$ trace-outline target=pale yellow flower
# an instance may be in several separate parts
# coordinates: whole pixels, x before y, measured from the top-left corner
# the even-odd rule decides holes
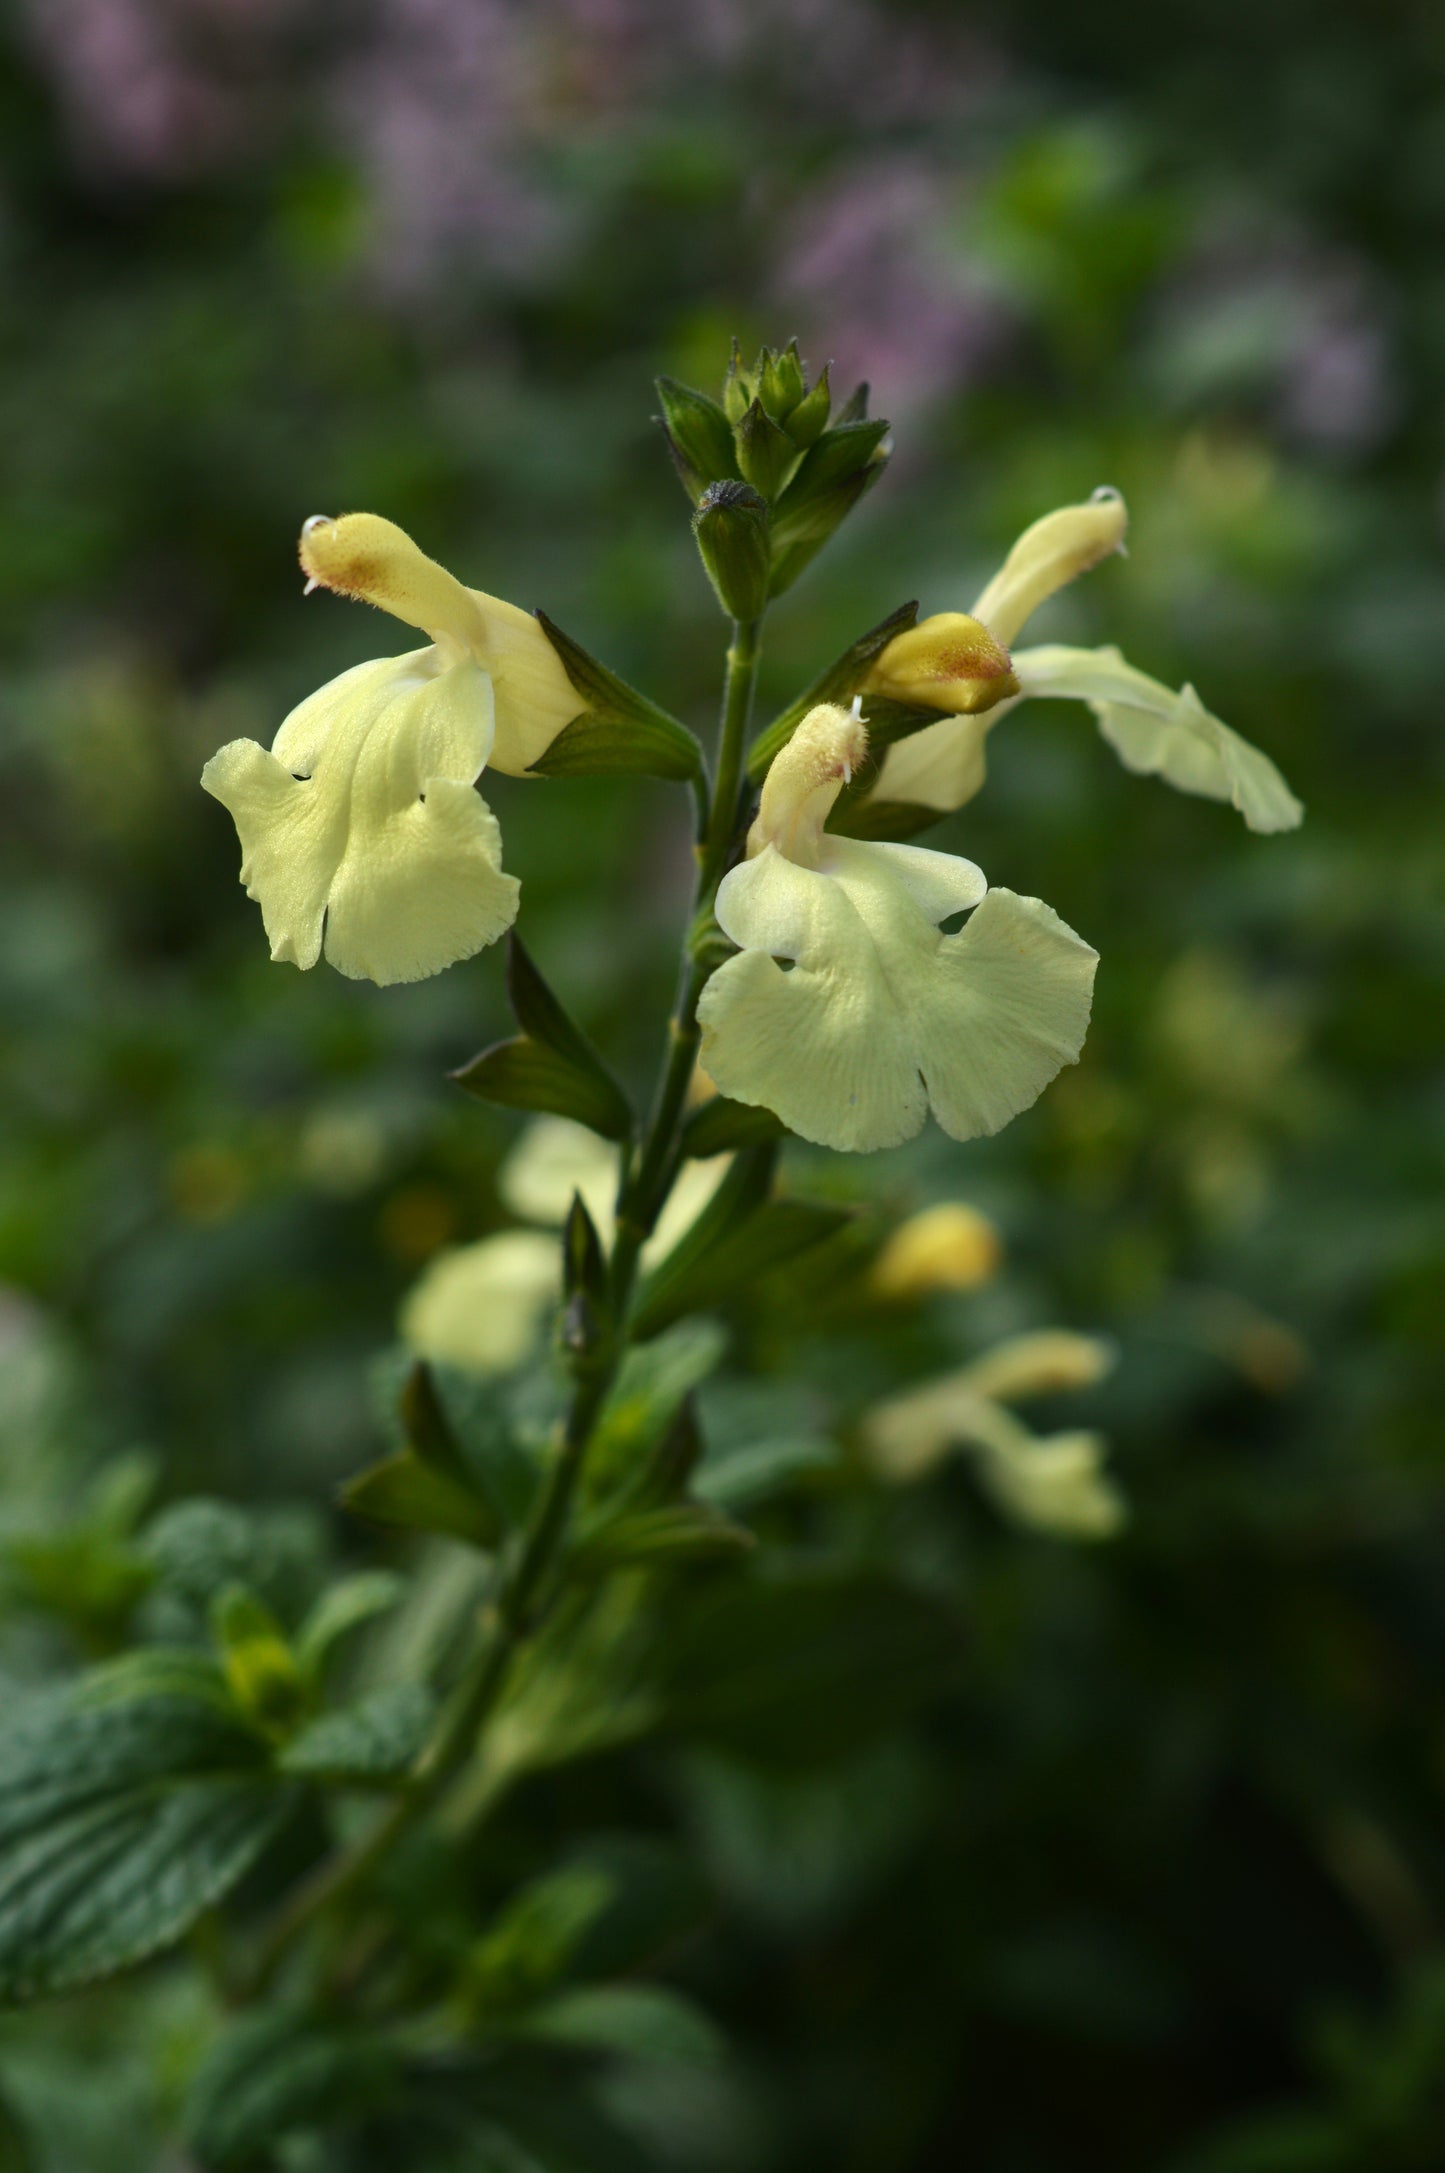
[[[301,703],[284,721],[269,752],[251,740],[232,741],[206,764],[201,784],[233,813],[242,847],[242,881],[260,904],[273,958],[309,969],[322,954],[346,975],[386,984],[426,977],[496,941],[516,916],[520,886],[501,868],[501,840],[495,818],[473,788],[484,766],[523,771],[582,707],[541,627],[516,607],[464,588],[390,523],[370,514],[307,521],[300,555],[310,586],[321,585],[374,603],[431,635],[431,647],[354,666]]]
[[[1303,811],[1273,763],[1204,708],[1191,686],[1176,692],[1127,665],[1116,649],[1083,650],[1052,646],[1011,653],[1008,677],[991,703],[959,701],[955,713],[888,747],[873,794],[879,800],[910,803],[942,814],[967,804],[985,784],[987,736],[1020,701],[1031,696],[1075,697],[1090,702],[1104,737],[1130,770],[1159,776],[1179,790],[1232,803],[1252,829],[1264,832],[1292,828]],[[982,626],[1001,648],[1012,643],[1035,609],[1062,586],[1123,547],[1128,515],[1118,492],[1100,491],[1089,502],[1047,515],[1024,533],[976,602],[970,623]],[[920,645],[930,628],[938,628],[940,648],[946,647],[948,622],[963,616],[943,614],[889,645],[876,664],[870,685],[921,706],[946,706],[947,681],[931,693],[915,652],[900,652],[919,674],[910,693],[895,685],[891,661],[900,641]]]
[[[1118,1530],[1127,1516],[1123,1498],[1102,1467],[1108,1444],[1093,1431],[1071,1431],[1049,1436],[1035,1435],[1000,1399],[1093,1385],[1113,1363],[1112,1348],[1096,1339],[1056,1330],[1012,1338],[970,1365],[875,1407],[864,1419],[863,1436],[868,1458],[879,1474],[900,1484],[916,1480],[938,1466],[951,1451],[964,1450],[973,1457],[980,1481],[1005,1513],[1024,1525],[1062,1537],[1103,1538]]]
[[[745,861],[725,877],[716,900],[717,921],[742,951],[713,974],[699,1004],[701,1060],[723,1095],[770,1109],[798,1135],[837,1149],[866,1151],[900,1143],[919,1131],[931,1106],[944,1130],[960,1140],[995,1131],[1031,1104],[1063,1065],[1077,1059],[1087,1025],[1096,954],[1044,904],[988,885],[973,863],[906,845],[859,842],[827,834],[822,827],[843,784],[866,753],[867,730],[859,718],[825,704],[808,713],[769,771]],[[957,934],[943,935],[939,923],[966,908],[972,915]]]
[[[400,1335],[417,1356],[482,1374],[508,1371],[527,1357],[537,1342],[549,1310],[560,1301],[562,1272],[561,1247],[555,1236],[537,1230],[512,1230],[441,1253],[428,1266],[404,1301],[399,1318]]]
[[[1003,1250],[997,1229],[985,1216],[961,1202],[943,1202],[912,1215],[891,1232],[872,1264],[868,1277],[872,1294],[886,1301],[905,1302],[942,1292],[962,1292],[978,1288],[996,1273]]]
[[[618,1149],[580,1124],[548,1115],[530,1123],[498,1172],[498,1188],[507,1207],[523,1221],[543,1227],[509,1230],[439,1254],[405,1299],[398,1322],[402,1338],[416,1354],[483,1375],[510,1370],[531,1353],[562,1290],[562,1248],[559,1234],[576,1195],[580,1195],[606,1249],[613,1243],[619,1172]],[[664,1258],[706,1206],[732,1158],[726,1155],[685,1163],[639,1260],[645,1270]]]

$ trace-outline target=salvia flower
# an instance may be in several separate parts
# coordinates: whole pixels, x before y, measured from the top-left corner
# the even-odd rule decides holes
[[[1062,1066],[1077,1059],[1087,1026],[1096,954],[1044,904],[1003,889],[990,890],[976,865],[955,856],[905,845],[849,840],[822,827],[840,790],[867,753],[867,729],[859,716],[824,703],[807,714],[768,772],[745,860],[725,877],[715,901],[719,925],[741,950],[711,977],[700,1000],[701,1061],[723,1095],[767,1108],[803,1138],[841,1150],[867,1151],[901,1143],[918,1133],[931,1106],[943,1129],[958,1140],[994,1132],[1033,1102]],[[971,916],[957,933],[944,935],[939,923],[966,909]]]
[[[1098,1339],[1062,1330],[1042,1330],[1008,1339],[967,1366],[872,1408],[863,1421],[863,1438],[869,1460],[880,1475],[901,1484],[923,1478],[956,1449],[970,1454],[981,1484],[1003,1513],[1017,1523],[1061,1538],[1100,1539],[1115,1534],[1127,1517],[1123,1497],[1103,1468],[1107,1445],[1100,1434],[1085,1429],[1037,1436],[1006,1404],[1014,1399],[1091,1387],[1109,1371],[1115,1357],[1111,1346]]]
[[[1232,803],[1256,832],[1295,827],[1304,812],[1272,761],[1206,710],[1190,686],[1177,693],[1128,665],[1117,650],[1049,647],[1018,651],[1011,646],[1033,612],[1059,588],[1123,548],[1128,516],[1120,494],[1105,487],[1086,502],[1049,513],[1023,533],[968,615],[948,612],[929,619],[888,645],[875,664],[866,690],[951,714],[889,747],[881,767],[875,797],[947,813],[967,803],[985,784],[987,735],[1020,701],[1034,695],[1078,698],[1090,703],[1105,739],[1131,770],[1158,776],[1181,791]],[[956,668],[971,643],[978,657],[994,656],[993,676],[969,681]]]
[[[430,635],[430,647],[354,666],[301,703],[283,722],[269,752],[251,740],[232,741],[206,764],[201,784],[233,814],[242,847],[242,881],[260,904],[273,958],[309,969],[323,953],[342,974],[386,984],[426,977],[494,942],[516,918],[520,886],[502,869],[499,825],[473,787],[484,766],[523,773],[582,707],[541,627],[526,612],[461,585],[392,524],[370,514],[307,521],[299,550],[308,583],[370,602]]]

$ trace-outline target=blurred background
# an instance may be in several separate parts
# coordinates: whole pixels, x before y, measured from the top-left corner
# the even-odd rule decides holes
[[[1103,954],[1085,1059],[999,1139],[793,1167],[888,1214],[963,1198],[1002,1230],[1001,1273],[909,1322],[793,1330],[793,1359],[826,1426],[896,1358],[937,1369],[1016,1329],[1056,1323],[1113,1337],[1121,1364],[1084,1415],[1108,1429],[1133,1523],[1110,1544],[1081,1549],[1005,1528],[960,1471],[924,1502],[858,1493],[779,1532],[951,1593],[967,1631],[963,1668],[934,1695],[901,1694],[801,1768],[743,1740],[523,1801],[509,1863],[600,1818],[650,1824],[707,1890],[706,1920],[678,1964],[736,2047],[711,2096],[648,2108],[664,2164],[809,2173],[1432,2173],[1445,2163],[1445,1660],[1439,687],[1445,682],[1445,17],[1421,0],[955,5],[849,0],[365,0],[11,0],[0,35],[0,860],[4,1158],[0,1173],[0,1529],[45,1518],[121,1451],[151,1456],[163,1490],[321,1506],[376,1446],[366,1378],[406,1289],[437,1249],[500,1225],[494,1170],[517,1128],[457,1096],[440,1075],[506,1029],[498,956],[393,991],[270,965],[229,819],[196,782],[218,744],[258,737],[326,676],[410,638],[324,595],[303,602],[293,540],[308,513],[374,508],[474,584],[549,614],[690,723],[711,719],[723,636],[651,414],[658,371],[716,389],[728,348],[792,336],[897,425],[891,471],[770,622],[763,697],[773,705],[896,604],[962,609],[1022,524],[1107,482],[1130,501],[1132,552],[1050,606],[1039,638],[1119,642],[1135,664],[1203,698],[1278,761],[1309,810],[1299,834],[1257,840],[1230,813],[1123,774],[1079,707],[1037,704],[997,736],[986,795],[930,837],[1050,903]],[[664,788],[497,781],[492,791],[544,970],[629,1079],[648,1076],[688,884],[686,808]],[[124,1994],[0,2025],[0,2073],[74,2123],[76,2017],[111,2112],[57,2167],[149,2166],[159,2057],[132,2044]],[[7,1695],[61,1663],[64,1643],[17,1610],[0,1643]]]

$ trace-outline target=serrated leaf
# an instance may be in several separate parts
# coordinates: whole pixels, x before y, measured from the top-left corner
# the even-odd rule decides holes
[[[673,782],[690,782],[702,775],[702,750],[692,733],[665,711],[610,672],[540,610],[535,615],[556,652],[573,687],[588,707],[564,728],[528,773],[552,778],[626,774],[650,776]]]
[[[234,1886],[281,1827],[297,1799],[270,1771],[265,1747],[257,1735],[202,1701],[167,1696],[87,1704],[82,1694],[66,1693],[33,1705],[0,1736],[0,2000],[21,2001],[73,1988],[127,1967],[172,1942]]]
[[[715,1095],[690,1114],[682,1128],[681,1143],[684,1156],[691,1159],[708,1159],[718,1154],[781,1141],[786,1135],[786,1129],[772,1111],[735,1102],[720,1095]]]
[[[91,1709],[148,1698],[169,1697],[206,1703],[233,1722],[240,1718],[230,1686],[214,1655],[195,1647],[159,1644],[138,1647],[89,1671],[74,1688],[71,1695],[77,1708]]]
[[[503,1524],[490,1507],[464,1486],[407,1450],[377,1462],[342,1485],[338,1497],[345,1509],[379,1524],[442,1534],[464,1540],[488,1552],[495,1548],[503,1536]]]
[[[897,635],[910,630],[917,624],[918,604],[916,600],[903,604],[851,644],[821,675],[757,736],[748,754],[749,780],[760,785],[774,759],[808,711],[825,701],[846,706],[861,688],[874,661]]]
[[[389,2041],[377,2031],[318,2018],[289,2009],[272,2009],[247,2015],[231,2025],[204,2062],[193,2086],[186,2125],[192,2149],[208,2168],[248,2164],[289,2135],[312,2128],[336,2129],[378,2111],[400,2090],[401,2064]]]
[[[436,1701],[426,1684],[414,1682],[382,1686],[351,1704],[317,1718],[292,1738],[278,1757],[281,1769],[293,1775],[336,1782],[379,1783],[400,1779],[407,1774],[426,1743],[435,1717]]]
[[[405,1580],[392,1570],[379,1569],[358,1572],[340,1580],[318,1598],[299,1629],[295,1642],[296,1657],[303,1670],[313,1681],[319,1678],[334,1648],[351,1632],[398,1605],[406,1591]]]
[[[604,1137],[621,1141],[632,1133],[632,1114],[626,1098],[595,1050],[558,1001],[513,930],[508,940],[507,988],[521,1036],[496,1044],[450,1075],[458,1085],[479,1098],[509,1106],[569,1116]]]

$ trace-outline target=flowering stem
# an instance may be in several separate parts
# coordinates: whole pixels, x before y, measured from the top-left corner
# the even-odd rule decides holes
[[[695,1062],[698,1034],[696,1009],[711,968],[692,954],[692,932],[711,906],[739,825],[745,743],[757,670],[759,620],[735,623],[727,660],[716,776],[698,845],[699,871],[694,917],[653,1110],[638,1153],[623,1185],[610,1270],[612,1328],[578,1372],[562,1438],[517,1553],[502,1574],[480,1624],[478,1643],[446,1715],[405,1792],[356,1847],[327,1861],[293,1896],[264,1941],[251,1977],[253,1997],[267,1989],[294,1941],[306,1926],[360,1889],[400,1840],[434,1805],[475,1749],[477,1735],[503,1691],[514,1654],[535,1628],[537,1602],[560,1550],[595,1423],[626,1351],[625,1321],[641,1247],[655,1224],[676,1168],[678,1125]]]

